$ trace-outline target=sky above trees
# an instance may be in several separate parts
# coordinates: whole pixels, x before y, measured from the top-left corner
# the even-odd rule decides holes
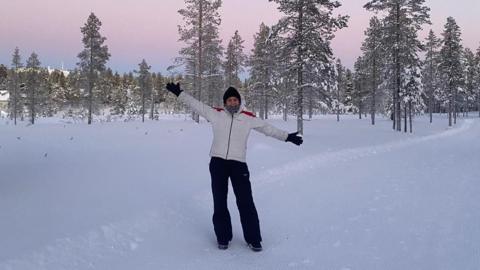
[[[62,61],[67,69],[74,68],[77,61],[77,55],[82,49],[80,28],[84,25],[90,12],[94,12],[103,23],[101,33],[108,38],[106,42],[112,55],[108,65],[114,70],[125,72],[137,69],[139,61],[144,58],[151,64],[152,70],[167,74],[166,67],[172,64],[182,45],[179,41],[177,25],[182,24],[181,17],[177,11],[185,6],[182,0],[100,0],[44,0],[40,1],[26,0],[2,1],[0,11],[0,64],[10,65],[11,56],[16,45],[20,47],[23,62],[33,50],[37,53],[43,65],[60,68]],[[250,53],[253,45],[253,36],[258,30],[261,22],[271,25],[275,23],[281,15],[276,9],[276,4],[263,0],[224,0],[221,10],[222,21],[220,33],[225,45],[237,29],[245,42],[246,53]],[[432,26],[426,26],[420,37],[426,37],[431,27],[439,36],[448,16],[454,17],[461,28],[464,46],[476,49],[480,44],[480,36],[476,27],[479,23],[480,19],[476,13],[480,8],[480,0],[427,0],[426,4],[431,8],[431,16]],[[343,0],[339,12],[350,15],[349,27],[338,32],[332,45],[335,54],[348,67],[352,67],[355,60],[361,54],[360,48],[371,14],[361,7],[368,1],[354,0]]]

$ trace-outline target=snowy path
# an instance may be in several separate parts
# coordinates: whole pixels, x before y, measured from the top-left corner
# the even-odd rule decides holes
[[[480,199],[479,138],[480,122],[466,119],[460,126],[440,133],[370,146],[359,147],[305,156],[298,160],[252,174],[252,183],[262,225],[265,250],[259,254],[252,253],[244,247],[238,215],[231,195],[230,203],[235,236],[230,249],[224,252],[215,249],[210,220],[210,196],[204,182],[185,186],[164,186],[157,200],[147,193],[145,198],[149,203],[141,203],[130,210],[142,211],[96,227],[87,232],[58,238],[47,246],[24,256],[0,261],[0,270],[21,269],[288,269],[469,269],[477,269],[480,265],[480,228]],[[168,192],[175,193],[176,201],[172,202]]]

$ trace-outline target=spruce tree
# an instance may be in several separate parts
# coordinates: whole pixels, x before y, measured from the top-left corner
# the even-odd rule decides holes
[[[87,102],[88,110],[88,124],[92,124],[92,115],[94,107],[94,88],[98,78],[99,74],[105,70],[106,64],[110,57],[108,50],[108,46],[104,44],[106,38],[101,35],[99,31],[102,24],[100,20],[96,17],[93,11],[89,16],[85,25],[80,29],[83,36],[82,41],[85,49],[79,53],[78,57],[80,61],[77,64],[83,76],[87,81],[88,98]]]
[[[476,100],[475,98],[478,85],[477,81],[479,69],[479,64],[474,52],[467,47],[464,52],[465,72],[465,88],[464,86],[465,93],[463,105],[463,111],[468,117],[468,113],[473,106]]]
[[[186,80],[183,86],[193,92],[194,96],[199,100],[204,101],[204,96],[208,96],[202,93],[206,83],[204,78],[208,75],[209,78],[217,74],[211,74],[216,72],[219,64],[221,64],[221,56],[222,50],[220,44],[220,40],[218,37],[218,28],[221,22],[218,11],[222,4],[222,0],[185,0],[186,7],[178,11],[184,20],[184,25],[179,27],[180,40],[187,45],[179,51],[180,55],[176,60],[176,66],[184,66],[186,75]],[[193,119],[199,123],[199,117],[197,113],[192,113]],[[216,64],[212,67],[212,63]]]
[[[269,40],[270,32],[270,27],[262,23],[258,32],[254,37],[254,45],[251,56],[248,60],[248,62],[250,69],[250,79],[249,83],[250,91],[248,98],[252,104],[252,109],[258,110],[260,114],[260,118],[264,119],[268,119],[269,101],[269,93],[272,87],[272,76],[275,63],[275,54],[272,45],[271,40]]]
[[[382,78],[383,58],[384,53],[382,49],[382,45],[383,29],[380,20],[376,17],[371,17],[369,28],[365,32],[366,39],[363,43],[361,48],[366,67],[367,76],[369,78],[367,83],[369,90],[371,124],[375,126],[375,115],[376,117],[379,95],[379,87]]]
[[[29,58],[28,58],[26,67],[27,69],[26,95],[27,102],[30,115],[30,123],[33,124],[35,123],[36,113],[36,108],[38,105],[38,101],[41,97],[40,90],[41,82],[42,84],[41,77],[40,62],[37,54],[33,52]]]
[[[142,122],[144,122],[144,118],[146,111],[146,100],[150,95],[152,86],[150,70],[151,66],[149,66],[145,60],[144,58],[141,63],[139,65],[139,70],[135,72],[138,73],[138,85],[140,90],[141,102],[141,106],[140,113],[142,116]]]
[[[382,46],[385,53],[384,57],[385,61],[384,78],[388,80],[387,85],[391,88],[393,119],[393,129],[401,132],[401,117],[403,96],[405,96],[406,88],[410,78],[406,76],[410,68],[415,65],[420,65],[412,62],[419,61],[418,53],[422,51],[422,45],[417,36],[417,32],[422,29],[423,24],[430,23],[429,16],[430,9],[424,5],[425,0],[370,0],[364,7],[371,11],[380,12],[386,15],[381,19],[384,31],[383,30]],[[403,109],[406,110],[406,105]]]
[[[454,18],[448,16],[445,26],[443,34],[442,32],[443,39],[442,41],[443,45],[440,52],[440,59],[439,68],[441,73],[442,79],[443,90],[447,99],[448,106],[449,126],[456,123],[457,104],[458,99],[457,95],[460,87],[462,87],[463,81],[463,67],[462,62],[463,48],[461,44],[461,31]]]
[[[298,0],[294,1],[286,0],[269,0],[277,3],[280,11],[285,14],[274,27],[273,36],[280,36],[283,40],[283,47],[282,55],[285,57],[293,55],[293,60],[291,64],[291,69],[295,70],[297,75],[295,90],[297,95],[296,105],[297,125],[297,130],[303,135],[304,91],[307,86],[319,88],[325,86],[311,81],[318,78],[318,74],[326,73],[325,68],[334,70],[333,55],[330,45],[330,41],[334,38],[334,34],[336,30],[346,27],[348,16],[333,16],[334,10],[341,6],[340,2],[328,0]],[[307,76],[307,73],[316,73],[317,76]],[[326,80],[322,78],[322,82],[331,81],[330,79]]]
[[[226,60],[224,64],[225,78],[225,82],[227,87],[232,86],[238,89],[241,87],[241,82],[239,76],[240,73],[243,72],[243,66],[245,65],[246,57],[243,51],[244,47],[243,45],[244,41],[239,34],[237,29],[234,35],[229,42],[226,51]]]
[[[425,48],[426,52],[423,68],[422,75],[423,73],[423,83],[425,88],[425,92],[427,99],[427,107],[429,115],[430,123],[434,122],[433,121],[433,117],[434,107],[440,86],[438,66],[439,56],[439,49],[441,45],[441,41],[435,34],[431,29],[426,40]]]
[[[19,111],[23,111],[21,104],[22,104],[20,95],[19,94],[19,88],[20,80],[19,69],[23,67],[21,60],[20,52],[18,47],[16,47],[13,54],[12,59],[12,79],[9,87],[10,91],[9,107],[11,110],[11,117],[13,117],[14,123],[16,126],[17,122],[17,115]]]

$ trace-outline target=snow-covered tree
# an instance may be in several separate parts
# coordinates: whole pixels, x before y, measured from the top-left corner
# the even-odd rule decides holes
[[[359,116],[359,119],[362,119],[362,113],[366,114],[366,110],[367,104],[366,105],[367,98],[370,93],[369,88],[369,84],[370,80],[368,66],[366,60],[362,57],[358,57],[354,65],[353,87],[353,91],[351,93],[351,101],[353,105],[354,111],[358,112]]]
[[[408,82],[410,78],[405,74],[418,58],[418,54],[422,49],[422,45],[417,36],[417,32],[422,29],[423,24],[430,23],[429,16],[430,9],[424,5],[425,0],[370,0],[364,7],[368,10],[378,12],[386,15],[381,19],[383,26],[383,33],[382,44],[385,59],[384,78],[389,81],[383,84],[391,88],[393,118],[393,128],[398,131],[401,131],[401,106]]]
[[[225,83],[227,87],[232,86],[238,89],[241,87],[241,82],[239,76],[240,73],[243,72],[243,67],[246,61],[246,56],[243,51],[244,47],[243,45],[244,41],[239,34],[237,29],[234,34],[234,35],[229,42],[226,51],[226,59],[224,63]]]
[[[59,111],[65,108],[69,101],[67,99],[68,96],[67,91],[67,78],[63,72],[58,70],[54,70],[49,74],[47,79],[45,83],[46,96],[45,98],[43,114],[50,117]]]
[[[28,104],[28,108],[30,116],[30,123],[34,125],[37,112],[37,108],[39,105],[39,100],[43,99],[41,88],[43,81],[41,76],[41,72],[40,67],[41,63],[39,59],[37,54],[33,52],[30,56],[27,61],[26,67],[27,71],[26,90],[26,104]]]
[[[335,93],[332,106],[335,111],[337,118],[337,122],[340,121],[340,115],[344,108],[343,99],[345,93],[346,83],[346,79],[345,75],[346,69],[342,64],[340,59],[337,59],[336,66],[336,74],[337,86],[335,90]]]
[[[366,39],[363,43],[361,48],[366,67],[367,76],[368,78],[367,87],[369,90],[370,110],[371,120],[371,124],[375,126],[375,118],[377,111],[378,101],[381,95],[379,92],[379,87],[382,78],[383,58],[382,42],[383,32],[382,24],[378,18],[374,16],[371,18],[369,28],[365,32]]]
[[[207,103],[212,106],[220,106],[223,104],[222,99],[224,87],[224,81],[223,79],[224,75],[222,69],[222,57],[224,49],[221,44],[222,41],[219,37],[219,32],[218,27],[209,27],[205,28],[206,32],[204,39],[205,48],[203,51],[205,67],[203,82],[206,94],[204,98]]]
[[[480,46],[477,50],[476,57],[478,65],[477,64],[478,72],[476,81],[477,89],[476,96],[477,108],[479,115],[480,118]]]
[[[330,42],[334,37],[335,30],[346,27],[348,16],[334,16],[333,13],[335,9],[341,6],[340,2],[328,0],[269,0],[277,3],[280,11],[286,15],[274,26],[273,35],[280,37],[284,40],[283,45],[282,56],[293,56],[293,58],[290,69],[295,70],[297,75],[295,90],[297,95],[296,109],[297,121],[297,128],[300,134],[303,134],[304,91],[306,87],[318,88],[326,86],[316,84],[309,80],[319,77],[305,76],[309,72],[324,73],[324,68],[330,68],[334,69],[333,58],[333,54],[330,46]]]
[[[478,86],[479,88],[477,79],[479,75],[479,64],[475,54],[470,48],[466,48],[464,52],[465,64],[465,95],[463,105],[463,112],[468,115],[469,110],[472,108],[476,100],[476,93]]]
[[[105,66],[110,56],[107,45],[104,45],[106,38],[101,35],[99,31],[102,24],[100,20],[96,16],[92,11],[85,25],[81,29],[83,36],[82,41],[85,49],[79,53],[78,57],[81,61],[77,63],[82,74],[87,79],[88,101],[87,100],[88,108],[88,124],[91,124],[92,120],[92,113],[94,105],[94,86],[97,81],[99,73],[105,70]]]
[[[126,110],[127,118],[128,120],[135,119],[141,111],[141,94],[137,85],[136,79],[134,78],[133,73],[124,74],[122,81],[122,86],[127,94]]]
[[[454,18],[448,16],[445,26],[443,34],[442,32],[443,39],[442,41],[443,45],[440,52],[440,59],[439,68],[441,73],[443,89],[447,98],[448,106],[449,126],[452,126],[452,116],[453,118],[453,123],[456,124],[456,118],[458,102],[458,93],[463,85],[464,76],[463,75],[463,63],[462,65],[463,48],[461,44],[461,31]]]
[[[15,126],[17,123],[17,117],[18,113],[23,111],[23,108],[21,98],[19,94],[19,90],[20,78],[19,69],[23,67],[21,60],[20,52],[18,47],[15,47],[14,53],[12,57],[12,61],[11,79],[8,87],[10,94],[9,102],[10,114],[14,121]]]
[[[222,4],[222,0],[185,0],[186,8],[178,10],[184,21],[184,25],[179,27],[180,40],[187,45],[179,51],[180,55],[176,60],[176,66],[184,66],[185,74],[185,82],[182,87],[188,88],[198,100],[204,101],[208,95],[202,93],[205,86],[205,79],[209,65],[210,67],[210,73],[212,73],[212,58],[221,64],[220,46],[221,41],[218,37],[218,28],[221,22],[219,13],[218,11]],[[192,113],[194,119],[197,123],[199,119],[198,114]],[[214,76],[218,76],[221,74],[207,74],[209,77]]]
[[[355,80],[353,72],[349,69],[346,69],[345,74],[345,87],[343,101],[344,106],[344,110],[347,112],[354,112],[355,110],[353,103],[355,88]]]
[[[270,33],[270,28],[263,23],[260,26],[259,32],[254,35],[254,45],[251,56],[248,60],[248,62],[250,69],[250,78],[249,85],[250,91],[247,98],[251,104],[253,110],[258,110],[262,119],[268,119],[269,102],[271,101],[270,94],[272,87],[272,75],[274,66],[276,61],[274,49],[269,39]]]
[[[110,113],[113,115],[119,116],[123,116],[125,113],[128,100],[128,94],[127,87],[124,86],[124,78],[122,78],[118,73],[114,73],[114,87],[115,91],[112,94],[112,105],[110,109]]]
[[[426,40],[425,48],[426,52],[423,68],[422,74],[425,93],[427,100],[427,105],[430,121],[431,124],[433,121],[433,115],[435,103],[439,95],[440,85],[438,69],[439,53],[439,49],[441,45],[441,40],[437,38],[433,30],[430,30],[429,34]]]
[[[139,65],[139,70],[135,72],[138,73],[138,85],[140,93],[141,99],[141,106],[140,113],[142,116],[142,122],[144,122],[144,117],[146,112],[145,105],[146,103],[146,99],[150,96],[152,89],[152,84],[150,70],[151,66],[149,66],[145,60],[144,58],[141,63]]]

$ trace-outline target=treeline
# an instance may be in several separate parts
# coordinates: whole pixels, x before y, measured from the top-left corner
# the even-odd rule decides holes
[[[13,54],[11,67],[0,66],[0,88],[9,91],[9,116],[13,119],[28,117],[33,124],[37,116],[50,116],[60,113],[66,117],[85,119],[91,124],[94,115],[105,115],[127,119],[140,118],[157,119],[161,109],[170,113],[185,109],[163,90],[166,81],[180,81],[184,89],[211,106],[222,106],[222,93],[229,85],[238,88],[243,95],[246,107],[266,119],[272,114],[281,114],[286,121],[289,115],[296,115],[298,131],[303,132],[303,119],[320,113],[336,113],[338,121],[344,113],[356,113],[361,117],[368,114],[373,125],[378,114],[391,117],[394,131],[413,131],[413,119],[418,114],[429,113],[432,122],[432,113],[449,113],[449,125],[455,124],[458,114],[480,109],[480,48],[475,51],[462,46],[461,31],[453,18],[449,18],[439,38],[432,30],[426,40],[420,40],[418,32],[430,23],[430,10],[422,0],[371,0],[363,6],[373,13],[361,47],[362,52],[352,70],[343,66],[340,60],[333,55],[331,43],[336,31],[347,26],[348,16],[336,14],[340,1],[310,0],[296,1],[274,0],[284,15],[276,24],[269,26],[262,23],[254,37],[254,47],[250,53],[245,52],[241,35],[237,30],[224,46],[219,36],[221,0],[185,0],[185,7],[178,11],[184,22],[179,28],[179,40],[184,44],[173,64],[167,69],[174,77],[151,72],[148,62],[142,59],[136,71],[120,75],[105,66],[111,56],[100,32],[101,21],[92,13],[81,30],[84,49],[79,54],[77,68],[67,73],[60,71],[49,72],[42,67],[37,55],[33,52],[24,66],[17,48]],[[199,121],[199,116],[192,113],[193,120]],[[241,74],[249,74],[248,78],[241,80]]]

